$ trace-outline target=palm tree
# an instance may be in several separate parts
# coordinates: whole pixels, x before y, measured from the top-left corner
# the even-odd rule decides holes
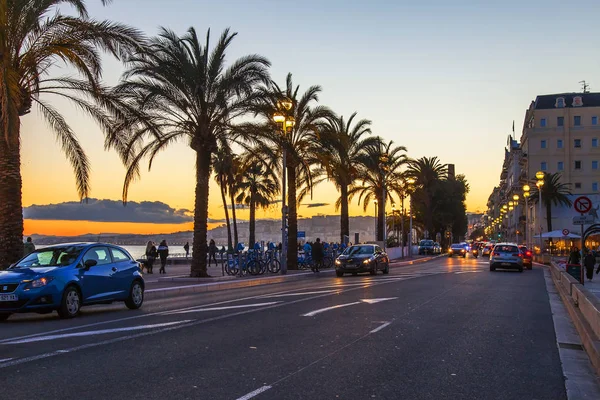
[[[351,184],[349,188],[348,195],[350,202],[356,194],[359,196],[358,201],[360,205],[361,201],[365,212],[372,200],[377,200],[378,204],[384,204],[383,200],[384,188],[386,201],[394,202],[392,193],[400,191],[398,175],[401,174],[400,168],[406,163],[407,159],[405,153],[407,149],[403,146],[395,146],[393,140],[386,144],[381,138],[377,138],[377,142],[366,147],[362,153],[358,156],[358,170],[359,182]],[[380,241],[384,240],[385,218],[385,210],[382,206],[378,207],[377,240]]]
[[[1,99],[0,104],[0,268],[18,260],[23,254],[22,236],[23,232],[22,202],[21,193],[22,185],[20,156],[21,136],[21,118],[28,114],[34,104],[55,134],[66,156],[74,169],[78,193],[81,199],[87,198],[90,192],[90,164],[74,132],[58,110],[42,99],[42,95],[57,95],[69,100],[96,120],[104,130],[109,130],[109,123],[102,106],[115,108],[113,100],[106,96],[107,89],[101,84],[102,68],[99,50],[105,51],[120,59],[139,46],[144,37],[137,30],[117,23],[89,19],[85,0],[1,0],[0,5],[0,50],[2,66],[0,70]],[[58,64],[62,69],[64,64],[75,69],[81,78],[51,76]],[[73,6],[75,15],[64,15],[57,10],[61,4]]]
[[[415,181],[413,197],[411,200],[413,205],[419,203],[423,205],[424,209],[423,216],[423,220],[426,230],[431,233],[434,231],[433,214],[433,199],[437,183],[441,180],[447,178],[447,165],[441,163],[437,157],[423,157],[416,160],[409,161],[408,167],[406,173],[407,177],[413,178]]]
[[[303,187],[312,188],[313,173],[311,169],[316,153],[321,147],[319,143],[319,128],[332,113],[328,108],[315,105],[318,101],[318,95],[321,91],[320,86],[310,86],[304,94],[299,95],[299,86],[294,87],[291,74],[287,74],[286,87],[282,90],[273,80],[262,89],[261,95],[263,99],[256,107],[256,113],[261,115],[269,122],[255,127],[254,142],[259,145],[261,140],[265,141],[266,146],[262,146],[261,151],[271,162],[270,167],[277,170],[283,150],[287,155],[287,204],[289,212],[288,217],[288,249],[295,249],[297,245],[297,216],[298,190]],[[291,116],[296,124],[287,128],[284,135],[281,126],[272,121],[275,112],[286,113],[288,120]],[[297,255],[295,251],[288,251],[287,258],[287,268],[291,270],[297,269]],[[291,106],[288,110],[281,107],[282,100],[289,101]]]
[[[544,176],[544,184],[541,191],[542,199],[542,203],[546,209],[547,228],[550,233],[552,230],[552,205],[557,206],[566,206],[570,207],[572,203],[568,196],[572,195],[569,184],[560,183],[561,177],[561,173],[546,173]],[[537,186],[531,189],[531,197],[537,205],[539,201],[539,192]]]
[[[215,180],[218,184],[220,189],[221,197],[225,215],[228,238],[228,250],[233,251],[232,242],[232,235],[226,193],[228,186],[228,181],[231,174],[232,164],[233,157],[229,148],[225,146],[221,146],[216,153],[213,154],[212,160],[212,164]]]
[[[117,126],[119,134],[112,137],[112,144],[121,150],[122,159],[128,167],[123,190],[123,198],[126,202],[129,185],[139,176],[140,163],[146,156],[151,164],[157,153],[176,141],[185,140],[196,153],[196,174],[194,230],[191,276],[208,276],[206,270],[206,251],[209,185],[212,155],[218,151],[219,143],[233,143],[244,138],[232,134],[232,121],[247,113],[256,96],[256,87],[269,81],[267,67],[271,64],[264,58],[257,55],[244,56],[235,61],[226,70],[225,65],[226,51],[237,34],[225,29],[214,49],[210,48],[210,29],[207,34],[205,46],[201,44],[194,28],[190,28],[182,37],[162,27],[159,36],[151,39],[145,50],[131,59],[123,80],[116,89],[116,94],[120,95],[128,105],[126,118],[121,118]]]
[[[251,157],[246,159],[240,169],[239,179],[237,187],[240,192],[236,198],[237,202],[244,204],[249,207],[250,218],[249,219],[249,238],[248,245],[251,249],[256,241],[255,232],[256,208],[260,207],[264,209],[268,208],[279,191],[279,186],[277,178],[274,171],[265,164]]]
[[[322,152],[317,152],[317,159],[322,164],[324,178],[333,182],[341,195],[336,202],[336,211],[341,208],[341,242],[345,236],[349,236],[349,186],[359,178],[359,162],[367,147],[376,145],[380,139],[376,137],[363,137],[371,133],[371,121],[364,119],[353,123],[357,113],[353,113],[346,123],[343,116],[333,116],[329,118],[320,135],[322,147]]]
[[[230,198],[232,210],[233,239],[234,247],[237,248],[239,241],[237,225],[236,204],[235,196],[239,191],[237,187],[239,178],[240,168],[240,161],[236,155],[232,155],[231,161],[231,165],[229,173],[226,180],[227,188]]]

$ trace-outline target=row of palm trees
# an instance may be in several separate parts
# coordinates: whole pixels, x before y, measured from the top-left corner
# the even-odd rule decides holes
[[[20,257],[23,226],[21,209],[20,120],[34,103],[53,129],[74,169],[80,197],[86,199],[90,191],[88,161],[75,135],[60,113],[39,98],[46,93],[65,96],[94,118],[106,134],[106,148],[116,150],[126,167],[122,198],[127,203],[129,186],[139,177],[143,163],[151,167],[155,157],[173,143],[185,141],[196,154],[196,176],[192,276],[206,276],[208,201],[211,176],[218,182],[227,221],[230,247],[238,241],[235,204],[246,204],[250,210],[250,244],[254,241],[255,209],[269,206],[280,191],[279,177],[286,173],[289,214],[288,249],[296,245],[298,203],[324,180],[333,182],[341,194],[336,204],[341,210],[341,236],[349,235],[348,203],[356,196],[366,209],[372,199],[393,201],[393,195],[407,196],[406,178],[411,175],[416,181],[415,190],[428,190],[429,170],[423,170],[421,165],[432,166],[442,175],[445,167],[435,159],[408,160],[405,148],[371,135],[371,121],[355,120],[356,113],[346,120],[319,103],[320,86],[312,86],[302,93],[288,75],[284,86],[278,86],[269,75],[270,61],[259,55],[246,55],[226,65],[226,52],[236,35],[226,29],[212,46],[210,29],[202,41],[193,27],[181,36],[163,27],[157,36],[149,38],[132,28],[110,22],[89,20],[84,0],[49,0],[45,1],[1,0],[9,16],[0,22],[0,44],[4,56],[0,117],[4,134],[0,144],[0,266],[14,261]],[[101,64],[98,50],[103,50],[124,61],[125,71],[116,87],[106,87],[101,80]],[[51,78],[56,62],[65,62],[78,71],[81,78]],[[59,12],[49,13],[62,3],[74,4],[77,16],[64,16]],[[282,127],[272,119],[275,113],[284,113],[287,120],[295,123]],[[385,210],[380,206],[378,239],[383,239]],[[288,268],[294,269],[298,266],[295,251],[288,254]],[[286,171],[282,171],[280,160],[283,150],[287,155]]]

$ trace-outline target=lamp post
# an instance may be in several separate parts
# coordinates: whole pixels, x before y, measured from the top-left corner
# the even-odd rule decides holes
[[[380,212],[383,216],[382,236],[383,244],[383,248],[386,249],[387,235],[386,212],[386,174],[390,168],[387,165],[389,158],[388,153],[383,153],[379,158],[379,166],[381,171],[382,177],[382,202]]]
[[[404,260],[405,255],[404,252],[404,220],[405,210],[404,205],[405,193],[405,189],[404,187],[402,192],[401,199],[401,248],[401,256]]]
[[[408,253],[409,257],[412,257],[412,245],[413,237],[412,239],[413,221],[412,202],[413,198],[411,193],[409,204],[410,221],[409,224],[409,233],[408,237],[409,241],[408,246]],[[413,187],[411,186],[414,185],[415,181],[413,178],[409,178],[406,182],[409,187]]]
[[[278,111],[274,113],[273,118],[274,122],[282,124],[282,135],[284,140],[282,140],[282,163],[283,165],[282,174],[282,247],[280,260],[281,268],[281,274],[283,275],[287,274],[287,257],[288,253],[287,234],[287,222],[288,208],[286,200],[286,184],[287,166],[285,140],[288,130],[291,130],[295,124],[295,120],[293,116],[287,115],[293,105],[292,100],[285,98],[277,103]]]
[[[526,185],[523,186],[523,196],[525,199],[525,228],[526,226],[525,233],[525,244],[528,249],[530,249],[529,240],[530,236],[529,231],[529,224],[528,211],[529,213],[528,204],[528,198],[530,194],[530,186],[526,184]]]
[[[538,189],[539,196],[538,203],[538,215],[539,215],[536,219],[536,223],[539,223],[539,228],[540,255],[541,257],[543,244],[542,239],[542,225],[541,221],[542,199],[542,188],[544,184],[545,172],[541,171],[537,171],[535,176],[537,180],[536,185]],[[539,222],[538,221],[539,218]]]
[[[375,236],[374,234],[375,241],[377,240],[378,226],[378,200],[376,199],[374,200],[375,208]]]
[[[392,203],[392,232],[395,236],[396,233],[395,228],[395,222],[396,204],[394,203]],[[396,239],[397,241],[397,236]]]
[[[518,227],[518,202],[519,198],[520,198],[518,194],[514,194],[516,195],[513,195],[514,207],[515,207],[514,212],[515,232],[516,242],[517,246],[519,244]]]

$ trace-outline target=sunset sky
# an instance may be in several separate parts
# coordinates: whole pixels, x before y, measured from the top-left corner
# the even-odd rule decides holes
[[[356,110],[359,117],[373,120],[373,133],[407,147],[409,157],[438,156],[442,162],[455,164],[457,173],[465,174],[472,188],[467,200],[468,211],[483,211],[489,194],[498,181],[507,138],[514,120],[519,138],[525,111],[536,95],[580,90],[579,80],[588,80],[593,92],[600,88],[599,15],[600,3],[594,0],[571,2],[550,0],[489,2],[460,0],[388,1],[364,1],[340,0],[289,2],[262,0],[203,1],[199,0],[115,0],[109,7],[101,7],[99,1],[88,1],[91,16],[97,19],[111,19],[134,26],[149,34],[155,34],[161,25],[182,33],[193,25],[202,37],[210,27],[215,40],[227,26],[239,33],[228,53],[228,62],[248,53],[264,54],[272,63],[271,74],[274,79],[283,83],[287,73],[292,72],[301,90],[315,84],[323,86],[320,102],[346,117]],[[23,203],[24,207],[78,201],[73,173],[53,135],[36,111],[22,118]],[[131,186],[129,199],[135,202],[163,202],[174,211],[194,209],[194,152],[181,142],[158,156],[150,172],[144,171],[141,180]],[[92,165],[92,197],[120,201],[125,170],[115,153],[104,151],[102,132],[82,112],[60,99],[51,99],[77,133]],[[43,219],[26,218],[25,233],[68,235],[105,232],[162,233],[191,229],[191,222],[155,224],[156,220],[130,219],[137,222],[108,222],[100,216],[95,222],[55,220],[46,213]],[[337,194],[332,185],[322,184],[299,210],[299,215],[333,214]],[[217,185],[210,182],[210,218],[217,224],[224,216]],[[124,68],[117,62],[107,57],[104,69],[104,79],[109,85],[117,82]],[[274,206],[270,210],[257,212],[257,218],[278,217],[280,207]],[[351,204],[351,215],[363,215],[362,205]],[[239,210],[238,218],[248,219],[247,211]],[[374,214],[372,205],[367,214]]]

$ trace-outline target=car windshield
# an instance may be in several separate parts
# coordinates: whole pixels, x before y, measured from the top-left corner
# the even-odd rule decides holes
[[[62,247],[55,247],[36,250],[27,256],[12,268],[34,268],[57,267],[70,265],[77,259],[83,248],[83,246],[66,246]]]
[[[451,247],[453,249],[463,249],[464,247],[463,245],[459,244],[452,244]]]
[[[420,244],[418,245],[423,246],[433,246],[434,242],[431,240],[421,240]]]
[[[348,248],[343,252],[343,255],[349,256],[356,255],[372,255],[374,252],[374,247],[372,246],[352,246]]]
[[[516,246],[508,245],[499,245],[494,248],[494,252],[503,253],[517,253],[520,251],[519,250]]]

